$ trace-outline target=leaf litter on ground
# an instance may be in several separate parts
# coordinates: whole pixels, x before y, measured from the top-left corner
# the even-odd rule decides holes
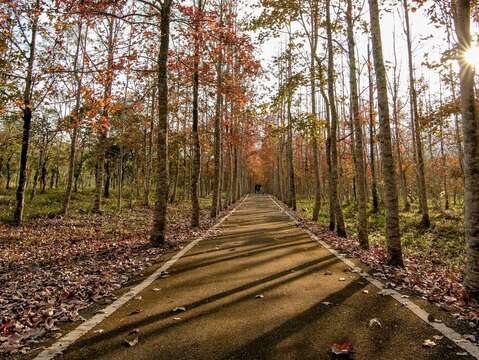
[[[159,263],[163,254],[170,249],[154,247],[149,244],[149,232],[152,226],[153,210],[142,207],[126,210],[119,214],[73,214],[68,218],[39,218],[28,221],[20,228],[0,224],[0,282],[2,286],[0,297],[0,353],[17,353],[47,337],[53,337],[59,323],[82,321],[81,311],[95,303],[105,306],[116,299],[115,292],[153,265]],[[190,210],[188,204],[179,204],[171,207],[169,214],[170,220],[167,236],[174,249],[202,234],[214,224],[206,209],[201,212],[201,228],[194,230],[190,228]],[[162,276],[170,276],[165,271]]]
[[[462,284],[464,269],[456,266],[450,266],[438,255],[431,254],[423,255],[413,252],[409,252],[404,255],[404,268],[391,267],[387,265],[387,254],[384,244],[373,244],[368,251],[360,248],[358,240],[354,237],[340,238],[334,233],[314,222],[300,218],[299,221],[302,227],[314,233],[319,238],[341,254],[358,259],[369,267],[372,275],[382,281],[387,282],[386,286],[398,290],[405,290],[424,299],[436,304],[442,309],[452,314],[458,320],[462,321],[479,336],[479,303],[469,302],[464,288]],[[377,293],[383,296],[391,295],[391,289],[384,289]],[[402,298],[408,298],[410,295],[402,295]]]

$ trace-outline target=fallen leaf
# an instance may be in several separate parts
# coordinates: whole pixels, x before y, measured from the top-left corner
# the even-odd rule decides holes
[[[335,356],[340,356],[342,360],[343,359],[352,359],[353,351],[353,346],[351,343],[345,342],[343,343],[336,343],[332,344],[331,349],[331,353]]]
[[[378,328],[382,328],[382,324],[381,323],[377,318],[374,318],[369,321],[369,326],[370,328],[374,327]]]
[[[435,342],[429,339],[425,339],[423,343],[423,347],[431,348],[437,345]]]
[[[129,347],[132,347],[138,344],[139,340],[138,336],[131,339],[125,339],[124,338],[123,343]]]

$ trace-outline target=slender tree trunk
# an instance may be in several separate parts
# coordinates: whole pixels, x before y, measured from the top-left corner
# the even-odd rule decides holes
[[[41,162],[40,175],[41,188],[40,193],[43,194],[46,192],[47,178],[47,172],[48,174],[47,165],[47,158],[48,154],[47,153],[42,163]]]
[[[317,117],[316,90],[316,55],[318,40],[318,14],[319,12],[317,0],[313,0],[311,3],[311,37],[310,41],[311,49],[310,70],[311,102],[311,111],[315,121]],[[318,141],[318,130],[315,122],[312,137],[312,145],[315,188],[315,197],[312,218],[313,221],[318,221],[321,207],[321,184],[320,163]]]
[[[37,27],[38,28],[39,11],[37,11],[32,21],[31,32],[31,37],[29,47],[29,54],[27,70],[25,80],[25,86],[23,96],[23,127],[22,140],[19,169],[18,184],[16,195],[16,207],[14,213],[14,222],[18,225],[22,224],[23,219],[25,196],[25,190],[27,179],[27,166],[31,127],[32,119],[32,95],[33,73],[33,67],[35,59]],[[40,10],[40,0],[36,0],[35,5],[35,10]]]
[[[222,153],[221,155],[222,135],[221,123],[222,117],[222,101],[223,97],[222,92],[223,74],[222,76],[223,58],[223,52],[220,48],[220,57],[216,66],[216,74],[217,78],[216,83],[216,95],[215,116],[214,139],[214,163],[213,186],[213,191],[211,211],[210,215],[213,219],[219,214],[221,198],[221,161]],[[223,24],[222,18],[223,12],[223,3],[221,0],[220,5],[220,12],[221,16],[220,21],[220,28]]]
[[[180,148],[178,145],[176,149],[175,169],[175,173],[173,181],[173,188],[172,193],[170,199],[170,203],[174,204],[177,200],[177,195],[179,178],[180,166],[179,168],[180,158]],[[178,118],[177,122],[177,126],[176,129],[178,134],[180,130],[180,121]]]
[[[122,143],[121,145],[120,143],[119,150],[118,171],[118,186],[117,203],[117,207],[118,211],[121,211],[122,206],[123,190],[123,177],[124,179],[123,164],[124,152]]]
[[[370,157],[371,179],[372,210],[373,213],[379,213],[379,205],[378,186],[375,155],[375,130],[374,97],[374,93],[372,71],[372,63],[370,58],[371,54],[368,43],[368,69],[369,91],[369,127]]]
[[[366,250],[369,247],[368,236],[367,201],[365,168],[363,154],[363,137],[359,106],[359,99],[356,73],[357,75],[355,52],[353,13],[352,0],[348,0],[347,17],[347,23],[348,45],[349,55],[350,77],[351,105],[354,128],[355,139],[355,156],[357,200],[358,206],[358,237],[361,247]]]
[[[329,102],[325,91],[321,88],[321,93],[325,104],[325,108],[327,123],[326,130],[327,134],[326,145],[326,157],[328,169],[328,185],[329,189],[328,193],[329,197],[328,199],[329,205],[329,230],[334,232],[336,222],[335,217],[335,213],[334,202],[331,189],[332,189],[332,174],[331,151],[331,119]]]
[[[391,136],[389,108],[386,75],[383,57],[378,4],[377,0],[369,0],[372,43],[374,63],[378,93],[378,103],[380,127],[381,150],[382,160],[382,168],[384,180],[384,199],[386,214],[386,239],[388,254],[388,264],[395,266],[403,266],[399,221],[399,210],[397,184],[396,173],[393,155]]]
[[[11,174],[11,160],[12,156],[10,156],[7,161],[6,166],[6,185],[5,183],[6,190],[10,190]]]
[[[337,139],[338,117],[335,100],[334,87],[334,60],[333,47],[332,30],[330,10],[330,0],[326,0],[327,43],[328,53],[328,97],[330,101],[331,123],[330,139],[331,153],[331,179],[332,181],[330,190],[335,212],[336,228],[337,235],[341,237],[346,237],[346,232],[342,210],[338,197],[338,160]]]
[[[421,225],[422,227],[426,228],[430,227],[430,221],[427,200],[427,193],[425,175],[425,170],[420,127],[417,100],[417,95],[415,87],[414,71],[413,66],[412,51],[411,36],[410,32],[409,15],[407,0],[403,0],[403,4],[405,15],[405,25],[408,53],[409,72],[410,92],[411,116],[414,122],[414,131],[413,135],[415,139],[416,147],[416,162],[419,196],[420,208],[422,216]]]
[[[198,126],[199,116],[198,112],[199,94],[199,79],[200,47],[199,40],[196,40],[195,45],[195,49],[193,71],[193,112],[192,127],[193,149],[192,167],[191,186],[191,200],[192,204],[191,225],[193,227],[199,227],[199,214],[200,210],[199,205],[198,192],[200,175],[201,159],[201,153]],[[202,0],[198,0],[198,4],[195,11],[198,13],[202,11]],[[199,21],[201,20],[196,19],[195,30],[197,34],[200,30],[200,26]]]
[[[465,225],[467,248],[464,284],[469,296],[475,300],[479,299],[479,118],[476,106],[475,91],[475,68],[463,59],[459,61],[460,67],[461,108],[463,124],[464,152],[465,187]],[[466,51],[472,46],[471,33],[471,1],[467,0],[455,0],[455,24],[459,45],[460,54]]]
[[[109,19],[108,40],[108,46],[107,73],[103,97],[105,103],[102,116],[105,123],[99,123],[96,159],[95,196],[93,208],[93,212],[98,213],[102,211],[102,194],[104,191],[104,178],[106,154],[106,144],[108,133],[109,105],[108,104],[111,100],[113,80],[114,52],[114,45],[115,41],[114,28],[115,22],[114,18]]]
[[[407,190],[406,176],[405,172],[403,168],[403,164],[401,150],[401,140],[399,122],[400,113],[399,104],[399,96],[400,78],[398,72],[398,64],[396,46],[396,33],[394,29],[393,38],[394,64],[393,71],[393,83],[392,87],[393,105],[393,116],[394,128],[396,136],[395,146],[398,165],[399,174],[400,190],[403,199],[404,211],[409,211],[410,207]]]
[[[168,75],[167,70],[170,30],[170,17],[172,0],[165,0],[162,5],[161,12],[160,35],[160,49],[157,62],[158,70],[158,142],[157,146],[158,162],[157,175],[158,173],[157,196],[157,200],[154,215],[154,221],[151,236],[151,241],[156,245],[162,245],[166,243],[167,214],[169,183],[168,160]]]
[[[152,91],[153,91],[152,95],[151,114],[150,127],[148,137],[148,148],[145,159],[146,163],[146,174],[144,184],[145,191],[144,196],[144,206],[149,207],[150,205],[150,196],[151,182],[153,155],[153,137],[154,127],[155,121],[154,123],[156,104],[156,86],[154,86]]]
[[[71,197],[73,188],[73,184],[75,167],[76,157],[76,146],[78,135],[78,124],[74,124],[73,126],[71,138],[70,151],[68,169],[67,181],[65,194],[64,196],[62,212],[67,217],[69,210],[71,201]],[[80,97],[80,92],[78,91],[76,95],[77,99],[76,101],[78,104],[78,97]]]

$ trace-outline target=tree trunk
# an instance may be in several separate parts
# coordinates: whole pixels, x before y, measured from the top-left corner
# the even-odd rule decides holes
[[[386,75],[383,57],[378,4],[377,0],[369,0],[372,43],[374,63],[378,93],[378,103],[380,127],[381,150],[382,160],[382,168],[384,180],[384,201],[386,213],[386,239],[388,254],[388,264],[395,266],[403,266],[399,221],[399,212],[397,182],[392,147],[390,122]]]
[[[475,73],[474,66],[467,63],[464,59],[460,59],[460,78],[461,100],[461,110],[463,122],[464,154],[465,188],[464,200],[465,206],[465,225],[467,249],[464,285],[470,297],[476,300],[479,299],[479,118],[476,106],[475,91]],[[471,1],[467,0],[456,0],[455,25],[461,53],[465,52],[472,46],[471,37],[471,18],[470,9]]]
[[[315,122],[313,125],[312,145],[315,187],[315,197],[312,218],[313,221],[318,221],[321,207],[321,184],[320,163],[318,143],[318,130],[316,124],[317,115],[316,92],[316,61],[315,63],[318,40],[318,14],[319,12],[317,0],[313,0],[311,3],[312,10],[311,15],[311,37],[310,41],[311,49],[310,70],[311,102],[311,109]]]
[[[81,45],[82,37],[82,26],[83,22],[81,20],[78,24],[78,34],[73,69],[76,83],[75,106],[75,117],[72,126],[73,126],[71,138],[70,151],[67,180],[66,188],[62,208],[62,212],[64,216],[68,215],[73,187],[76,157],[76,150],[78,135],[78,130],[80,119],[81,92],[82,82],[82,77],[78,72],[78,64]]]
[[[221,175],[221,158],[222,156],[221,152],[222,140],[221,138],[222,102],[223,97],[222,92],[223,74],[222,76],[223,58],[223,52],[220,48],[220,53],[218,62],[216,65],[216,73],[217,77],[216,90],[215,120],[214,135],[214,163],[213,186],[212,202],[210,215],[213,219],[218,216],[221,205],[221,183],[220,179]],[[223,12],[223,3],[221,0],[220,5],[220,28],[223,24],[222,18]]]
[[[191,222],[192,227],[199,227],[199,216],[200,210],[199,205],[198,192],[200,175],[201,157],[201,152],[198,127],[199,115],[198,111],[199,101],[199,80],[200,46],[199,41],[196,37],[193,70],[193,110],[192,127],[193,149],[192,165],[191,186],[191,201],[192,205]],[[198,13],[202,11],[202,0],[198,0],[198,4],[195,11]],[[200,26],[199,21],[201,20],[196,19],[195,30],[197,34],[200,30]]]
[[[114,26],[115,22],[114,18],[109,19],[108,40],[108,48],[107,73],[103,97],[105,104],[102,113],[104,123],[100,123],[98,131],[99,131],[96,153],[96,163],[95,186],[95,197],[93,209],[93,212],[98,213],[102,211],[102,194],[104,191],[104,178],[106,154],[106,144],[108,133],[109,104],[111,100],[113,80],[114,52]]]
[[[338,197],[338,160],[337,139],[338,117],[335,100],[334,87],[334,60],[333,47],[332,30],[330,10],[330,0],[326,0],[327,41],[328,57],[328,94],[331,116],[330,144],[331,148],[331,186],[330,190],[334,208],[337,235],[341,237],[346,237],[346,232],[342,210]]]
[[[368,70],[369,92],[369,127],[370,157],[371,179],[372,210],[375,214],[379,212],[379,201],[377,179],[376,165],[375,154],[375,121],[374,106],[374,93],[372,73],[372,63],[370,58],[371,54],[368,42]]]
[[[27,70],[25,81],[25,86],[23,96],[23,126],[22,141],[20,159],[18,185],[16,195],[16,206],[14,214],[14,220],[15,224],[20,225],[23,221],[25,189],[27,180],[27,166],[31,127],[32,119],[32,95],[33,73],[33,67],[35,59],[36,42],[40,5],[40,0],[36,0],[35,5],[35,14],[32,21],[30,46],[29,47],[29,54]]]
[[[363,137],[359,106],[359,99],[356,72],[357,74],[355,51],[354,30],[352,0],[348,0],[347,18],[348,28],[347,26],[349,58],[350,75],[351,107],[354,127],[355,143],[354,141],[355,149],[356,185],[358,209],[358,237],[361,247],[366,250],[369,247],[368,236],[367,201],[366,188],[366,180],[363,153]]]
[[[152,172],[153,150],[153,142],[154,122],[156,103],[156,86],[154,86],[152,91],[153,91],[152,97],[151,110],[150,128],[149,130],[147,148],[145,160],[146,164],[146,169],[144,183],[144,198],[143,202],[144,206],[149,207],[150,205],[150,199],[151,177]]]
[[[165,0],[161,8],[160,39],[160,49],[157,62],[158,82],[158,142],[157,146],[158,162],[157,175],[158,173],[157,200],[154,215],[154,221],[151,236],[151,241],[156,245],[162,245],[166,243],[167,214],[169,183],[168,160],[168,78],[167,70],[170,30],[170,17],[172,0]]]
[[[408,53],[409,72],[410,92],[411,118],[412,117],[414,124],[414,130],[413,134],[416,146],[416,162],[418,185],[420,208],[422,216],[421,225],[422,227],[426,228],[430,227],[430,220],[428,210],[426,185],[424,161],[420,127],[417,100],[417,92],[416,94],[412,54],[412,49],[408,9],[407,0],[403,0],[403,4],[405,15],[405,27],[407,43]]]
[[[400,79],[398,71],[398,66],[396,46],[396,33],[394,29],[393,38],[394,66],[393,67],[393,83],[392,87],[393,105],[393,116],[394,128],[396,136],[395,146],[398,165],[400,186],[401,194],[403,199],[404,211],[409,211],[410,207],[407,190],[406,175],[403,166],[401,150],[401,141],[399,121],[400,114],[399,103],[399,97]]]

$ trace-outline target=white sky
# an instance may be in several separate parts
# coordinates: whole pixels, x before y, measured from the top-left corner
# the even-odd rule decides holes
[[[413,43],[416,78],[423,76],[430,85],[433,97],[438,96],[439,86],[439,80],[437,71],[431,70],[421,65],[425,58],[425,54],[429,54],[429,60],[439,61],[442,52],[448,49],[446,41],[446,33],[444,28],[436,28],[431,22],[423,9],[419,9],[415,12],[409,12]],[[399,3],[395,10],[390,12],[381,11],[381,22],[384,58],[386,63],[393,62],[394,57],[393,50],[393,39],[394,27],[396,32],[396,48],[401,77],[401,86],[400,93],[406,95],[408,91],[408,72],[407,49],[403,27],[403,7]],[[266,71],[275,70],[271,65],[271,59],[280,52],[281,44],[286,40],[272,39],[261,46],[258,53],[262,61],[263,67]],[[359,54],[358,64],[364,64],[367,54],[368,34],[364,34],[356,29],[355,36]],[[360,80],[361,90],[367,87],[367,69],[363,68],[363,76]],[[369,15],[367,1],[365,3],[361,18],[369,23]],[[277,81],[270,71],[270,78],[268,82],[270,86]],[[347,54],[344,54],[343,66],[348,67]],[[304,51],[309,51],[309,46],[305,39]],[[247,10],[245,14],[252,12],[258,14],[260,10]],[[345,72],[345,82],[347,88],[349,79]],[[340,65],[341,60],[336,55],[335,62]],[[347,48],[345,39],[342,45]],[[244,5],[249,7],[250,0]],[[321,50],[321,41],[319,48]]]

